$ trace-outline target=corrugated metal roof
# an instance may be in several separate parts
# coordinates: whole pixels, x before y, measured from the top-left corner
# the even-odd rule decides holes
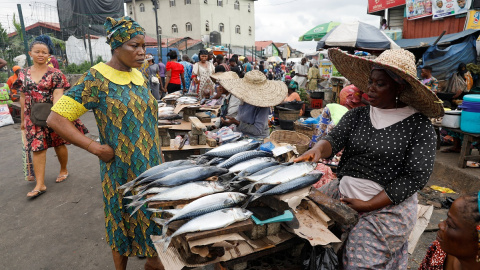
[[[437,35],[433,37],[424,38],[410,39],[403,39],[394,41],[403,49],[408,49],[432,46],[438,37]],[[436,45],[446,45],[452,42],[473,34],[478,34],[479,30],[473,29],[469,29],[458,33],[444,35],[441,40]]]

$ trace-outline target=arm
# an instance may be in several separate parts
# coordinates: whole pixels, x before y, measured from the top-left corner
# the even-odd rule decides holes
[[[0,59],[0,69],[6,66],[7,64],[6,60],[5,60],[1,58]]]
[[[237,129],[245,133],[247,133],[251,134],[255,136],[262,135],[264,131],[266,125],[268,121],[269,108],[261,108],[257,114],[256,116],[253,124],[248,124],[244,122],[239,121],[235,119],[237,127]]]
[[[22,91],[20,94],[21,116],[21,130],[24,130],[25,129],[24,120],[24,115],[25,99],[25,95]]]
[[[54,104],[62,97],[64,93],[64,89],[62,88],[58,88],[60,89],[55,89],[53,93],[53,104]]]
[[[71,121],[53,111],[52,111],[49,116],[47,120],[47,124],[59,135],[64,139],[69,142],[99,157],[102,161],[107,162],[111,161],[114,157],[114,150],[110,146],[106,145],[102,145],[98,143],[87,137],[78,130]]]
[[[163,83],[161,79],[160,73],[160,69],[159,65],[156,66],[158,67],[157,70],[156,75],[159,80],[160,88],[161,89],[163,89],[164,88]]]
[[[168,87],[171,76],[172,70],[168,70],[166,73],[165,82],[164,92],[167,92],[167,87]]]
[[[180,75],[181,80],[183,87],[184,87],[183,92],[187,92],[188,90],[187,88],[186,90],[186,85],[184,76],[184,72],[183,71]]]

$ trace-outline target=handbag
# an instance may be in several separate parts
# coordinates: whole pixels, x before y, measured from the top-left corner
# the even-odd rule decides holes
[[[50,113],[53,106],[53,102],[36,102],[32,100],[31,112],[30,119],[34,125],[43,127],[47,127],[47,125],[46,121]],[[26,84],[26,76],[27,72],[25,72],[23,87],[27,87]]]
[[[151,82],[155,84],[159,84],[159,80],[156,76],[152,76],[151,78]]]

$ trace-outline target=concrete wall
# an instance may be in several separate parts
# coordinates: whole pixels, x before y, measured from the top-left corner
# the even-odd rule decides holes
[[[191,0],[191,4],[185,4],[185,0],[175,0],[175,6],[170,7],[170,0],[160,0],[160,7],[158,11],[159,25],[162,29],[162,38],[181,37],[190,37],[194,39],[202,39],[203,35],[207,35],[212,31],[219,31],[219,24],[224,23],[224,32],[221,32],[222,44],[230,44],[234,46],[254,46],[255,38],[255,9],[253,0],[238,0],[240,4],[240,10],[234,9],[235,0],[223,0],[223,6],[217,6],[217,0],[208,0],[206,4],[203,0]],[[148,35],[152,37],[156,37],[155,16],[151,0],[136,0],[136,19],[145,29]],[[186,22],[192,23],[192,31],[186,32]],[[178,28],[178,33],[172,33],[172,24],[176,24]],[[235,34],[235,26],[240,25],[240,34]],[[145,6],[145,12],[140,12],[140,5]],[[205,26],[207,19],[209,23],[209,31],[207,31]],[[127,13],[129,13],[129,6],[133,4],[131,2],[127,4]],[[249,31],[249,26],[252,30],[250,35]],[[247,10],[250,4],[250,12]]]

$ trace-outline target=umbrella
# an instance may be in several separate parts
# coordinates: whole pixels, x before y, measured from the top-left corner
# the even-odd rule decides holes
[[[337,26],[341,23],[338,22],[328,22],[330,23],[326,23],[318,25],[312,29],[310,30],[299,38],[299,41],[309,41],[313,40],[318,41],[322,38],[331,30],[336,26]]]
[[[334,29],[325,35],[317,44],[317,50],[327,47],[347,47],[374,50],[401,49],[398,45],[386,35],[376,27],[359,21],[352,23],[343,23],[334,28]]]
[[[284,61],[278,56],[272,56],[268,58],[267,61],[270,62],[275,62],[279,63]]]

